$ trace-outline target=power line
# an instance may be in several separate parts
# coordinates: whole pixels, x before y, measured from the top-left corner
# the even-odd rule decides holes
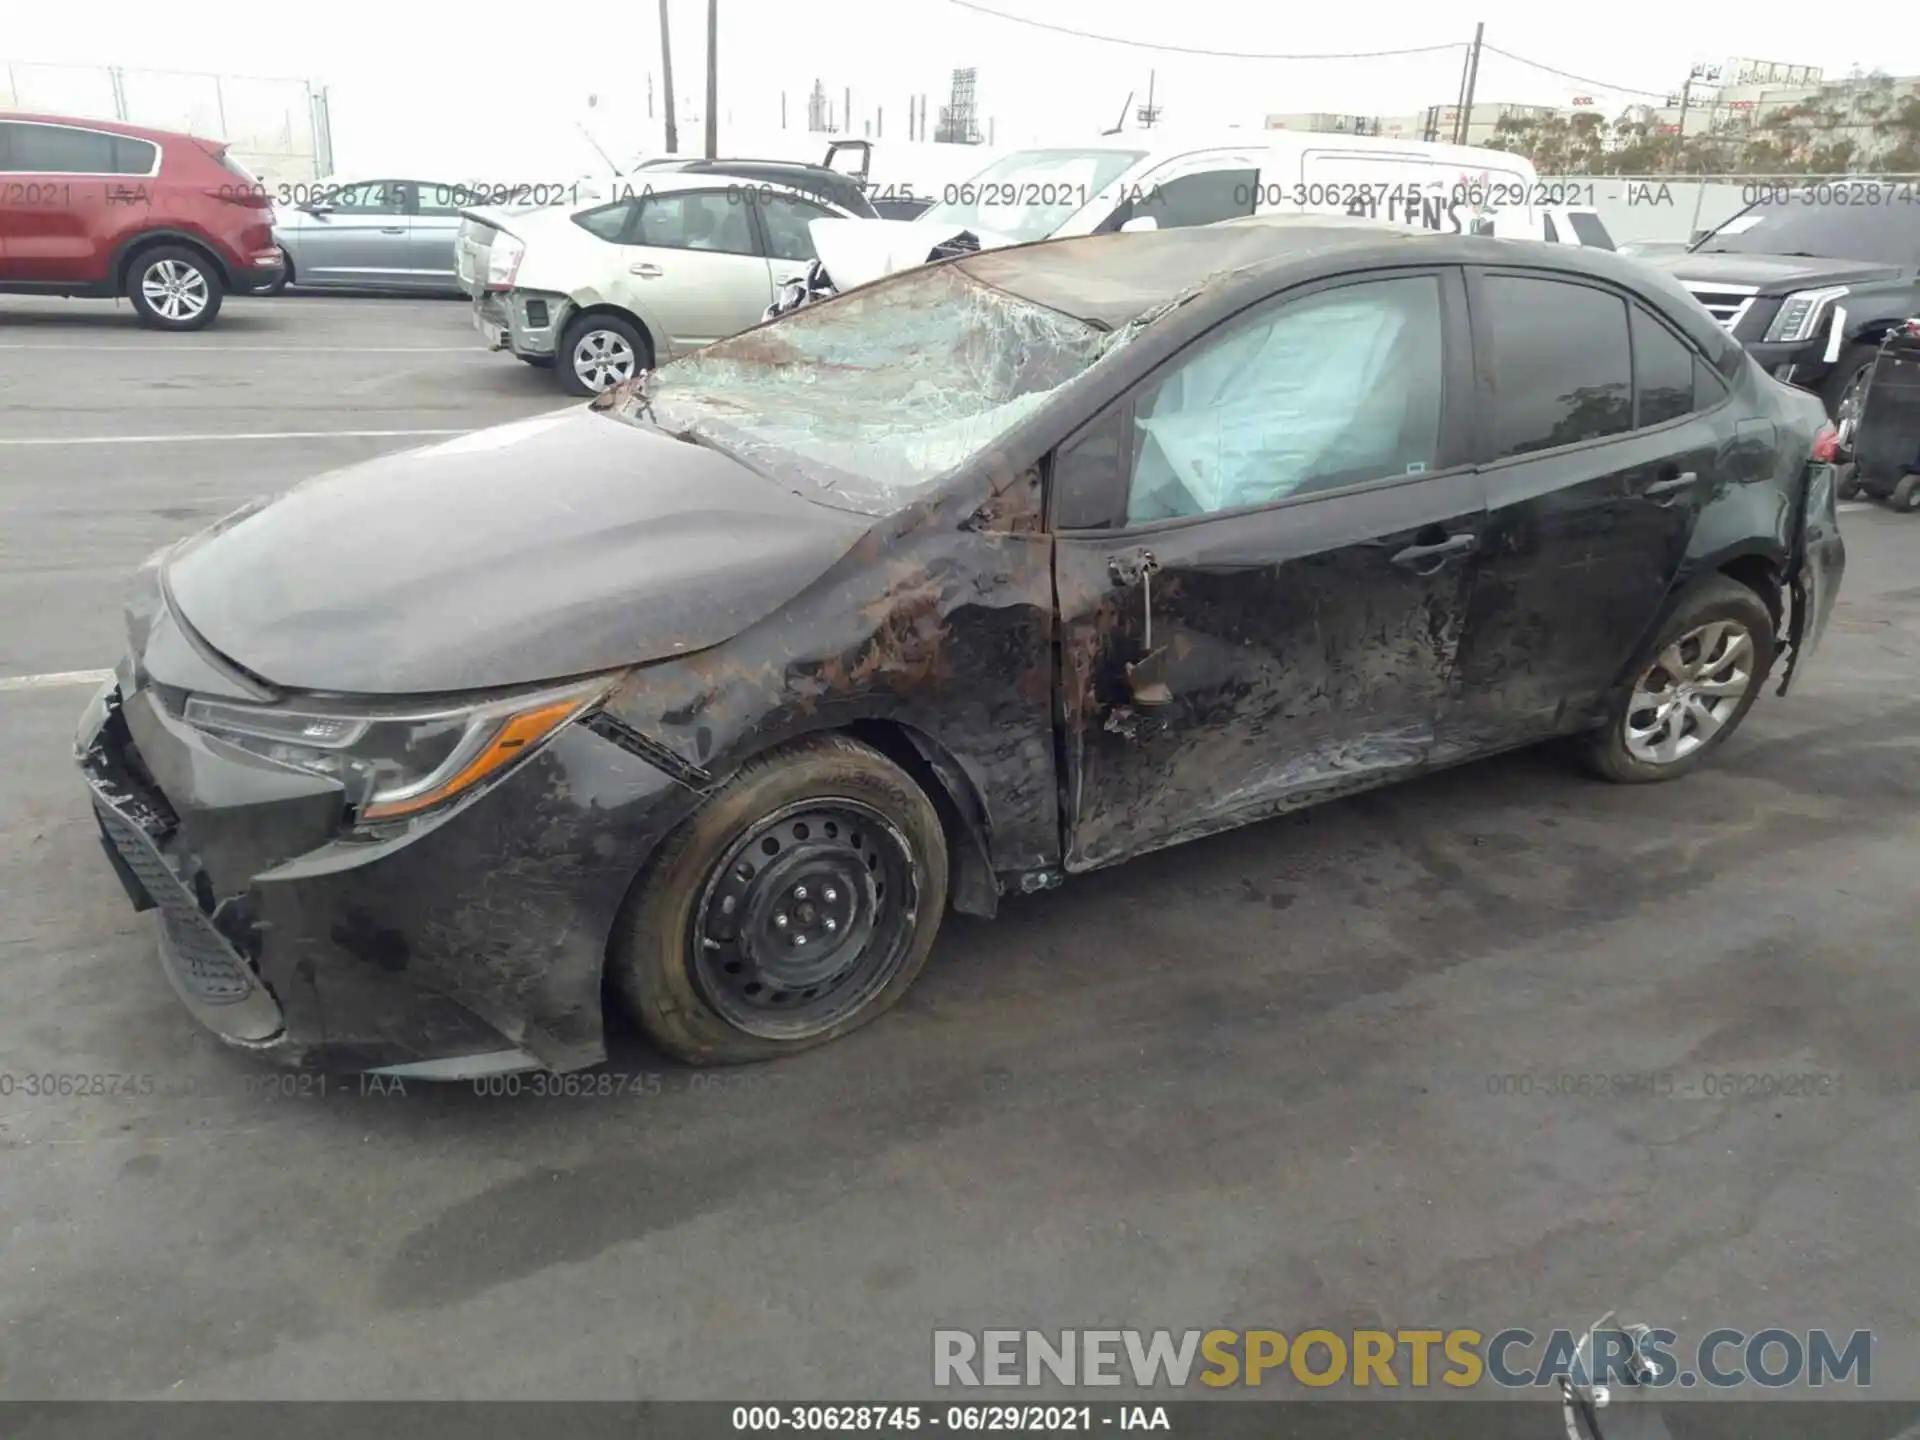
[[[1484,44],[1482,49],[1534,69],[1589,86],[1599,90],[1655,97],[1664,99],[1668,92],[1650,90],[1604,82],[1581,76],[1508,52],[1490,44]]]
[[[1427,46],[1374,51],[1307,54],[1290,54],[1229,51],[1149,42],[1085,31],[1003,12],[966,0],[946,0],[949,4],[1005,21],[1082,39],[1159,52],[1232,59],[1297,61],[1362,59],[1456,51],[1466,48],[1466,42],[1452,42]]]

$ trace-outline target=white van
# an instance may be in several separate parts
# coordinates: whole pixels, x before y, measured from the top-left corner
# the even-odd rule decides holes
[[[958,251],[1120,230],[1198,226],[1264,213],[1335,213],[1451,231],[1492,233],[1496,211],[1506,225],[1532,231],[1534,209],[1557,202],[1525,157],[1498,150],[1337,134],[1261,130],[1185,137],[1155,130],[1005,153],[967,180],[945,185],[932,208],[911,221],[818,220],[812,226],[816,249],[835,288],[842,289]]]

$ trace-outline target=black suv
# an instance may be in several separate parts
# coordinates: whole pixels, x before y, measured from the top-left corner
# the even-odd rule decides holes
[[[1856,418],[1869,367],[1884,336],[1907,318],[1920,314],[1920,182],[1858,181],[1813,184],[1759,182],[1748,188],[1758,199],[1679,254],[1644,261],[1668,270],[1776,377],[1819,394],[1835,419]]]

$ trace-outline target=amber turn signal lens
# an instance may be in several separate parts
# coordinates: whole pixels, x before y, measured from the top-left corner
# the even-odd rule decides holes
[[[403,800],[370,804],[360,815],[367,821],[395,818],[430,808],[468,788],[504,766],[510,764],[583,709],[579,698],[569,698],[509,717],[468,763],[434,788]]]

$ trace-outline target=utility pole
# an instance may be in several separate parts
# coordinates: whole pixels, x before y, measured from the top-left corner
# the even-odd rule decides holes
[[[1460,144],[1469,143],[1471,136],[1471,118],[1484,30],[1484,21],[1476,24],[1475,36],[1470,50],[1464,96],[1460,117]]]
[[[842,111],[844,127],[848,134],[852,134],[853,120],[853,115],[851,103],[851,88],[846,86],[843,90],[843,102]]]
[[[717,40],[717,0],[708,0],[705,149],[706,158],[715,159],[719,155],[717,142],[719,114],[718,99]]]
[[[781,91],[781,128],[783,131],[787,129],[787,98],[785,90]]]
[[[668,154],[678,154],[678,140],[669,25],[669,0],[659,0],[659,17],[663,72],[663,98],[665,121],[665,143]]]

